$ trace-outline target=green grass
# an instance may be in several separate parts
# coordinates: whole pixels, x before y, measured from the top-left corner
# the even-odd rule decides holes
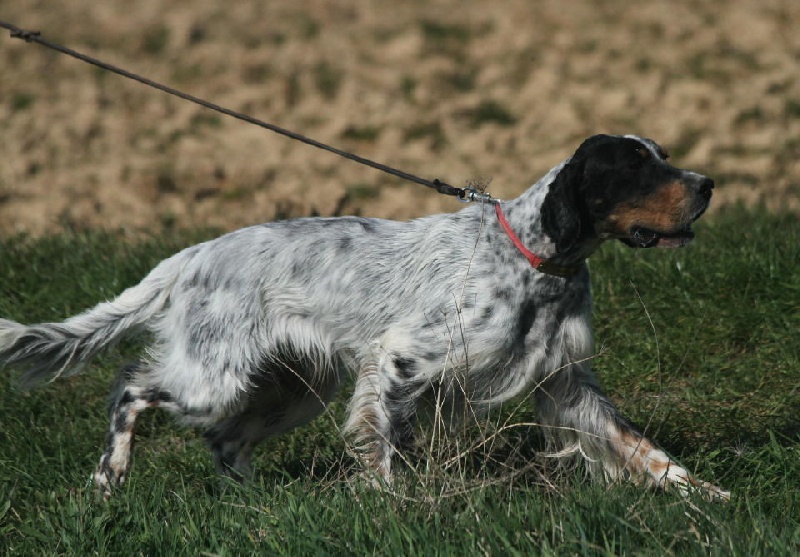
[[[104,356],[86,373],[31,392],[17,390],[7,372],[0,375],[0,553],[16,555],[150,555],[331,554],[518,555],[561,554],[786,555],[800,552],[800,501],[796,480],[800,475],[800,344],[800,222],[797,217],[736,210],[707,220],[691,248],[675,251],[635,251],[609,243],[592,259],[598,376],[623,412],[699,475],[732,490],[733,500],[726,506],[622,485],[609,487],[586,484],[578,474],[557,475],[539,465],[512,476],[495,462],[497,456],[530,459],[537,432],[523,427],[510,430],[494,451],[478,451],[448,475],[401,473],[395,494],[377,492],[352,479],[346,448],[333,423],[343,421],[345,399],[337,400],[328,417],[264,445],[255,459],[258,472],[253,485],[220,487],[198,432],[179,428],[161,412],[142,415],[130,482],[107,504],[96,499],[87,479],[100,454],[106,427],[105,401],[115,368],[136,351],[136,344],[123,344],[121,354]],[[34,239],[15,238],[0,242],[0,316],[29,322],[60,319],[114,295],[137,281],[161,258],[208,235],[196,233],[129,244],[107,234],[91,233]],[[525,405],[511,420],[525,421],[532,411]]]

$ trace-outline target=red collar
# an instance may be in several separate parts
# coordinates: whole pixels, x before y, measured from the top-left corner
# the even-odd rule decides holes
[[[512,229],[505,217],[499,202],[495,204],[495,210],[499,223],[514,245],[530,263],[532,267],[544,273],[562,277],[567,277],[572,275],[579,271],[582,265],[568,266],[555,265],[549,261],[544,259],[528,250]]]

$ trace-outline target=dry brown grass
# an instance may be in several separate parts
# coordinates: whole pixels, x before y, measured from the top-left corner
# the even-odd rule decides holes
[[[515,196],[573,150],[585,136],[599,132],[644,134],[666,145],[678,164],[706,171],[718,180],[717,206],[737,200],[800,208],[800,32],[800,4],[796,0],[678,1],[657,3],[540,1],[331,2],[308,0],[292,2],[93,2],[45,3],[22,0],[3,6],[2,18],[24,28],[40,29],[46,37],[205,98],[412,172],[462,186],[467,180],[491,178],[494,196]],[[457,209],[457,203],[314,149],[208,111],[5,35],[0,47],[0,232],[41,234],[64,226],[118,228],[132,232],[174,226],[238,227],[279,216],[333,212],[345,194],[344,212],[399,218]]]

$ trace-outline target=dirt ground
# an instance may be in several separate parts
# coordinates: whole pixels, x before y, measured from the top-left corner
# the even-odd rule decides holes
[[[74,0],[67,2],[20,0],[1,4],[0,19],[41,32],[47,38],[231,108],[420,175],[459,185],[475,180],[491,180],[491,194],[504,199],[518,194],[595,132],[636,133],[654,138],[669,150],[676,164],[707,173],[717,180],[716,207],[739,201],[765,204],[774,209],[800,210],[800,3],[796,0],[675,0],[668,2],[525,0],[468,1],[302,0],[269,2]],[[157,232],[170,227],[210,226],[229,229],[284,216],[339,213],[402,218],[461,208],[456,201],[199,107],[20,40],[0,35],[0,235],[24,232],[37,235],[68,227]]]

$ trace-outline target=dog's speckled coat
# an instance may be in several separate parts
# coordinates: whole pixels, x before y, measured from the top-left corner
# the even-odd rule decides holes
[[[146,330],[154,338],[141,362],[122,369],[112,398],[109,443],[93,478],[106,495],[127,475],[136,414],[146,407],[162,406],[207,429],[207,438],[221,472],[246,476],[252,451],[258,442],[315,418],[335,393],[347,371],[357,375],[347,426],[371,471],[389,480],[392,455],[412,441],[416,411],[425,394],[437,388],[451,404],[469,402],[477,413],[533,388],[538,415],[550,442],[564,455],[583,455],[589,470],[606,479],[627,478],[659,486],[675,485],[684,492],[697,487],[709,497],[727,499],[728,493],[696,479],[624,421],[597,385],[589,366],[593,353],[589,275],[585,260],[606,239],[616,238],[639,247],[685,245],[691,238],[690,224],[707,208],[714,182],[705,177],[668,165],[664,151],[650,140],[631,136],[593,136],[520,197],[501,205],[509,223],[526,247],[556,265],[576,268],[571,276],[554,276],[532,268],[503,231],[490,204],[476,204],[454,214],[437,215],[406,222],[359,218],[307,218],[250,227],[186,249],[161,263],[138,286],[63,323],[26,326],[0,319],[0,364],[24,369],[29,385],[71,371],[128,332]]]

